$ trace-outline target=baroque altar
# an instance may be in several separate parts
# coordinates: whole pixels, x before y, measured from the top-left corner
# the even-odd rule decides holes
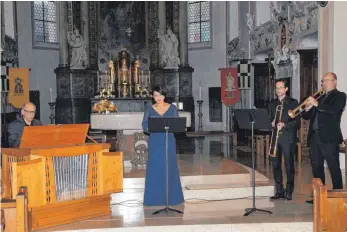
[[[168,97],[169,102],[180,102],[184,111],[189,111],[194,118],[194,101],[192,94],[192,75],[193,69],[188,65],[187,28],[186,12],[188,3],[172,2],[93,2],[58,2],[59,25],[66,25],[59,30],[59,65],[55,71],[57,80],[56,123],[89,123],[94,104],[105,99],[112,102],[117,110],[123,112],[140,112],[144,110],[146,104],[150,103],[150,89],[156,84],[162,83],[164,88],[170,93]],[[168,70],[168,68],[175,68],[175,72]],[[190,128],[194,129],[194,119]],[[99,113],[108,113],[104,111]]]

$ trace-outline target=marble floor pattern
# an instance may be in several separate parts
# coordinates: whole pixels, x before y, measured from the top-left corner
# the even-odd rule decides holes
[[[235,200],[186,202],[182,205],[174,207],[185,212],[183,215],[172,213],[166,213],[153,216],[152,213],[159,208],[151,207],[143,207],[141,202],[124,202],[112,207],[116,207],[116,211],[111,215],[87,220],[47,229],[39,231],[53,231],[76,230],[106,228],[122,228],[150,226],[187,225],[208,225],[239,224],[241,229],[243,224],[254,223],[307,223],[310,228],[313,220],[312,209],[312,205],[305,203],[305,200],[311,199],[312,194],[311,187],[312,176],[310,163],[308,158],[304,156],[302,163],[295,163],[295,187],[292,201],[279,200],[271,202],[273,207],[269,208],[268,197],[257,197],[256,202],[257,208],[270,210],[273,214],[266,214],[259,212],[254,213],[247,217],[243,216],[245,209],[252,206],[252,199],[248,198]],[[240,172],[235,165],[230,165],[230,160],[237,162],[248,167],[252,167],[251,152],[243,146],[237,149],[231,145],[231,138],[224,136],[204,136],[206,137],[188,138],[177,138],[178,152],[178,162],[181,176],[196,175],[213,175],[230,174]],[[256,170],[267,177],[272,181],[273,177],[271,163],[264,157],[260,156],[256,156]],[[144,168],[138,167],[139,168],[125,170],[124,178],[136,178],[145,176],[145,172]],[[331,189],[331,179],[328,170],[326,170],[326,178],[327,184]],[[284,185],[286,183],[284,171]]]

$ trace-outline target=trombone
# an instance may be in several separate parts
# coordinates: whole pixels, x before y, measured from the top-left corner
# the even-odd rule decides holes
[[[305,110],[305,106],[307,101],[307,99],[297,107],[295,109],[291,110],[288,111],[288,113],[289,117],[294,118],[298,116],[300,114]],[[321,89],[314,94],[311,96],[317,100],[322,97],[325,93],[326,92],[322,89]]]
[[[283,104],[284,102],[282,101],[281,105],[276,106],[275,119],[275,126],[272,130],[270,145],[269,149],[269,153],[268,155],[272,157],[276,157],[277,151],[278,138],[279,136],[280,131],[277,127],[277,123],[280,122],[281,122],[282,118],[283,108]],[[276,120],[277,112],[279,112],[279,117],[276,124]],[[276,137],[274,137],[274,133],[276,130]],[[275,141],[272,140],[276,139],[275,140]]]

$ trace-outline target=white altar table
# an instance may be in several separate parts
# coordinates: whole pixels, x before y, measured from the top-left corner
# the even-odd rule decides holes
[[[91,114],[90,121],[91,129],[106,130],[124,130],[122,131],[128,130],[132,131],[133,130],[142,130],[143,112],[118,112],[120,113],[108,114]],[[179,111],[179,117],[186,117],[186,126],[191,128],[191,116],[190,112]]]
[[[147,146],[148,148],[147,140],[147,136],[143,132],[142,128],[143,112],[118,112],[120,113],[108,114],[91,114],[90,119],[90,123],[91,129],[98,130],[110,131],[114,130],[117,131],[117,136],[116,149],[123,152],[123,156],[124,166],[128,166],[125,164],[130,161],[133,166],[145,165],[147,161],[148,153]],[[186,128],[191,127],[191,116],[190,112],[179,111],[178,113],[180,117],[186,117]]]

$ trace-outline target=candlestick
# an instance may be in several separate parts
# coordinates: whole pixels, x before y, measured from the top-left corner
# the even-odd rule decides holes
[[[141,85],[142,87],[144,85],[143,80],[144,82],[143,77],[144,79],[143,69],[141,71]]]
[[[198,100],[200,101],[197,101],[199,109],[199,111],[198,115],[199,119],[198,130],[201,131],[203,130],[202,119],[203,114],[202,111],[202,105],[203,101],[202,100]]]
[[[100,92],[100,82],[99,71],[97,71],[97,91]]]
[[[53,102],[52,95],[52,88],[50,88],[50,102]]]
[[[55,105],[56,103],[51,101],[51,102],[48,103],[50,107],[51,113],[49,117],[51,121],[51,124],[55,124],[55,112],[54,108],[55,110]]]

